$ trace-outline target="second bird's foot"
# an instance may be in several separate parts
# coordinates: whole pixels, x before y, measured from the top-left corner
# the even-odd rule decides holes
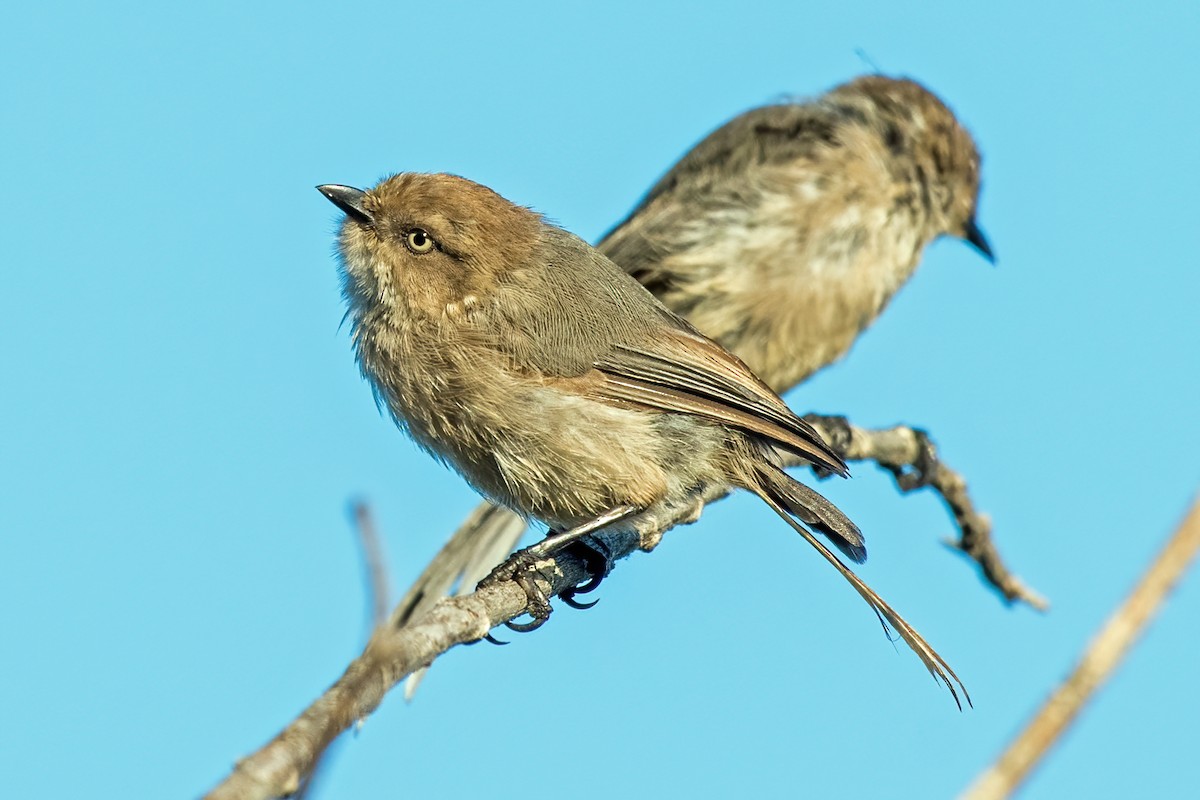
[[[936,446],[924,429],[910,428],[916,438],[917,446],[917,456],[908,467],[888,467],[893,474],[899,488],[904,492],[910,492],[932,484],[940,467],[940,460]]]
[[[821,437],[840,457],[845,458],[851,446],[853,439],[853,429],[847,417],[839,415],[823,415],[809,414],[804,417],[805,422],[818,424],[821,429]],[[829,469],[813,464],[811,468],[816,477],[822,480],[832,477],[835,473]]]

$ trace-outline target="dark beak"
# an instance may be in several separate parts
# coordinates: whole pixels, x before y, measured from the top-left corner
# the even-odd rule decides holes
[[[369,224],[373,221],[371,215],[364,207],[362,202],[365,195],[363,191],[352,187],[334,184],[325,184],[316,187],[324,196],[349,216]]]
[[[970,244],[991,263],[995,264],[995,257],[992,249],[984,234],[978,226],[973,217],[968,221],[964,227],[963,236],[964,240]]]

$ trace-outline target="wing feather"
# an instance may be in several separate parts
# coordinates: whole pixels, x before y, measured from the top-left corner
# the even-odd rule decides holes
[[[811,426],[802,420],[737,358],[707,338],[687,328],[664,328],[662,335],[640,345],[617,344],[595,362],[596,369],[604,376],[599,390],[617,399],[672,411],[691,413],[762,436],[771,442],[838,474],[847,475],[846,465]]]
[[[476,318],[486,339],[510,357],[517,368],[552,378],[582,378],[605,398],[678,413],[689,413],[756,434],[772,444],[843,476],[848,473],[844,461],[739,359],[658,302],[647,290],[603,255],[566,231],[547,227],[543,232],[542,269],[518,270],[506,275],[490,304]]]

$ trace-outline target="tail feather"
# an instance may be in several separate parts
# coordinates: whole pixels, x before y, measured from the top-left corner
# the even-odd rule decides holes
[[[829,539],[847,558],[856,563],[863,563],[867,557],[865,540],[859,528],[839,509],[819,493],[792,478],[780,468],[768,463],[760,463],[756,465],[762,489],[770,493],[776,502],[783,507],[786,511]]]
[[[506,508],[483,502],[468,518],[445,544],[402,599],[391,621],[394,626],[401,626],[422,615],[457,586],[457,593],[462,594],[474,591],[476,584],[513,552],[526,527],[525,520]],[[406,700],[411,700],[426,672],[426,667],[409,675],[405,682],[404,695]]]
[[[910,624],[894,610],[872,589],[840,561],[834,553],[794,518],[785,504],[776,499],[774,487],[748,487],[757,494],[782,518],[812,545],[827,560],[838,570],[872,608],[887,634],[893,627],[909,647],[917,654],[936,681],[947,686],[960,711],[962,707],[956,686],[961,690],[967,702],[971,706],[970,696],[965,686],[952,669]]]

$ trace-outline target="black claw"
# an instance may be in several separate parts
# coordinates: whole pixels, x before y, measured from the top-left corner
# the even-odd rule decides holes
[[[566,591],[572,595],[581,594],[587,594],[596,590],[607,576],[601,573],[593,573],[591,578],[582,584]]]
[[[563,591],[559,595],[569,606],[579,609],[586,609],[594,606],[596,602],[584,603],[574,600],[575,595],[591,593],[599,587],[607,575],[610,565],[608,553],[602,550],[603,544],[597,540],[598,546],[594,546],[586,541],[580,540],[568,546],[572,553],[581,560],[591,577],[584,583]]]
[[[560,599],[567,605],[578,610],[586,610],[592,608],[599,602],[599,598],[590,602],[578,601],[574,599],[576,593],[578,592],[574,590],[566,590],[559,594]]]
[[[484,640],[492,644],[499,646],[505,646],[511,643],[509,642],[496,639],[490,632],[484,636]]]
[[[527,623],[520,623],[513,621],[506,621],[504,625],[515,632],[522,633],[532,632],[545,624],[549,617],[536,617]]]
[[[517,552],[478,583],[478,588],[485,588],[507,580],[514,580],[526,594],[527,601],[526,612],[531,618],[530,622],[522,623],[508,621],[503,624],[511,630],[520,633],[532,632],[546,623],[552,611],[547,595],[534,579],[535,567],[539,560],[548,557],[561,549],[575,548],[576,556],[582,560],[591,577],[582,585],[564,590],[560,595],[566,604],[577,609],[593,608],[596,602],[586,603],[575,600],[576,595],[593,591],[599,586],[609,570],[610,555],[583,541],[582,537],[586,537],[593,531],[628,517],[638,510],[632,507],[620,506],[584,524],[563,532],[552,531],[542,542]],[[507,644],[494,639],[489,633],[484,638],[496,644]]]

